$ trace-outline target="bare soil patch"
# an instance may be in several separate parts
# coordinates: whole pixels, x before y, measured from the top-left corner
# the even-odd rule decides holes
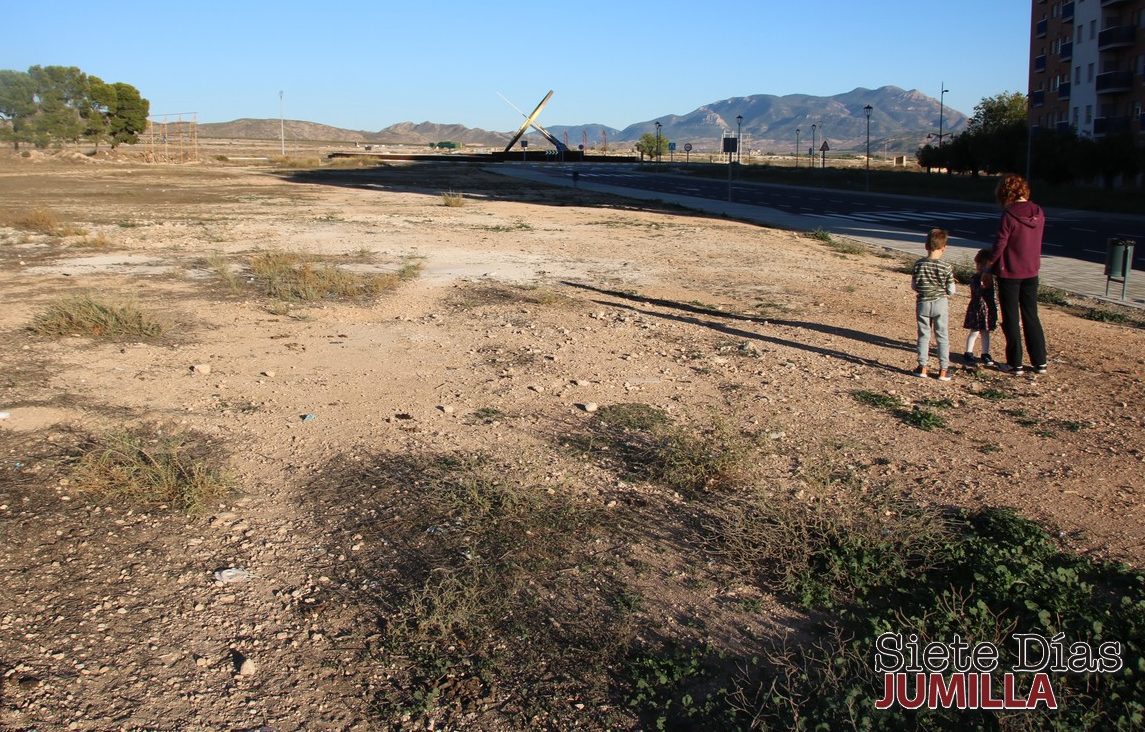
[[[636,204],[583,191],[538,188],[468,166],[398,166],[356,170],[284,171],[223,165],[176,167],[121,161],[42,163],[5,154],[0,168],[0,221],[40,207],[83,232],[60,235],[0,227],[0,412],[0,632],[0,726],[15,729],[130,729],[635,728],[643,723],[615,686],[634,650],[701,643],[740,655],[808,627],[808,614],[704,546],[712,496],[742,485],[815,506],[875,493],[938,508],[1009,507],[1048,526],[1066,549],[1140,566],[1145,553],[1145,354],[1145,331],[1043,309],[1051,356],[1048,375],[1013,378],[991,371],[958,371],[952,384],[909,377],[914,364],[913,293],[897,259],[877,253],[843,254],[808,236]],[[83,438],[127,429],[156,437],[200,434],[239,492],[188,513],[164,503],[126,504],[89,489],[73,473]],[[415,258],[421,275],[350,301],[329,297],[285,304],[260,288],[249,261],[264,251],[301,252],[348,271],[395,272]],[[712,456],[697,456],[685,481],[670,484],[651,444],[596,430],[603,408],[644,404],[694,440],[742,439],[734,481],[710,470]],[[59,297],[129,295],[134,305],[174,325],[155,340],[37,335],[29,325]],[[222,569],[245,569],[242,582],[215,579]],[[442,191],[463,192],[464,205],[446,206]],[[105,243],[96,255],[80,245],[96,235]],[[940,419],[920,429],[920,409]],[[670,454],[704,446],[678,441]]]

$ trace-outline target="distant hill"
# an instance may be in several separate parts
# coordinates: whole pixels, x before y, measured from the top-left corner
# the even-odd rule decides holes
[[[260,119],[245,118],[223,123],[202,123],[197,126],[199,136],[205,138],[246,139],[279,139],[281,133],[289,140],[339,142],[356,142],[370,144],[427,144],[431,142],[450,141],[483,146],[505,146],[513,133],[491,132],[475,128],[468,128],[458,124],[439,124],[427,122],[416,124],[406,122],[393,125],[377,132],[343,129],[317,123],[296,120]]]
[[[885,141],[890,151],[914,150],[931,133],[938,133],[940,102],[916,90],[907,91],[891,85],[872,90],[863,88],[828,97],[805,95],[754,95],[713,102],[683,115],[668,115],[632,124],[621,130],[598,124],[568,126],[550,124],[540,120],[551,133],[574,148],[586,140],[589,148],[599,148],[605,139],[611,147],[629,148],[643,133],[655,131],[655,121],[661,122],[661,134],[680,144],[690,141],[697,151],[718,150],[725,131],[736,134],[736,115],[741,115],[745,149],[767,152],[794,151],[796,128],[800,130],[801,152],[810,146],[813,126],[817,145],[826,137],[832,151],[864,149],[867,123],[864,107],[871,104],[870,135],[872,150],[881,150]],[[287,120],[284,124],[286,138],[294,140],[418,145],[448,140],[472,145],[504,147],[514,131],[495,132],[452,124],[400,122],[377,132],[347,130],[310,122]],[[197,127],[202,138],[279,139],[281,122],[276,119],[242,119],[224,123],[204,123]],[[947,106],[942,108],[944,132],[958,132],[965,127],[967,116]],[[528,137],[532,146],[545,146],[539,135],[531,132]]]

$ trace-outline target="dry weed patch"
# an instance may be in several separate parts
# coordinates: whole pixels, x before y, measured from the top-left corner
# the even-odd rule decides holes
[[[657,483],[684,495],[693,496],[708,490],[733,488],[747,473],[756,443],[753,437],[733,429],[721,420],[704,429],[675,424],[664,411],[650,405],[634,403],[610,405],[601,408],[583,429],[564,437],[566,443],[631,479]]]
[[[101,338],[151,338],[160,336],[167,328],[165,323],[130,303],[116,303],[101,301],[90,295],[81,295],[56,301],[35,317],[30,329],[39,335],[60,336],[78,335]]]
[[[496,283],[472,283],[456,289],[451,299],[453,306],[466,310],[487,306],[514,304],[526,304],[542,306],[561,306],[570,307],[576,304],[577,300],[551,287],[530,285],[511,285]]]
[[[200,436],[192,434],[166,436],[151,432],[118,432],[91,437],[81,447],[81,452],[72,471],[73,479],[82,491],[103,500],[135,506],[166,506],[182,511],[194,513],[215,503],[233,493],[233,487],[221,464],[219,450]]]
[[[396,288],[400,283],[416,278],[421,272],[421,260],[408,259],[395,272],[368,274],[352,272],[324,262],[316,257],[296,252],[264,251],[253,257],[250,263],[250,272],[267,296],[290,302],[297,301],[312,301],[324,299],[349,300],[371,299]]]
[[[84,231],[74,226],[61,223],[54,212],[46,208],[35,208],[26,211],[6,212],[0,213],[0,226],[53,236],[82,235]]]
[[[608,566],[614,561],[603,538],[610,523],[604,510],[575,500],[562,489],[547,489],[523,470],[475,453],[388,453],[334,466],[328,505],[318,510],[327,517],[337,504],[345,513],[337,532],[370,548],[355,555],[354,584],[364,589],[362,600],[384,620],[382,637],[367,659],[382,667],[372,709],[382,722],[454,727],[517,728],[534,725],[562,728],[576,721],[599,726],[609,715],[593,706],[577,712],[570,700],[608,698],[608,668],[629,644],[629,629],[619,603],[610,601],[620,594]],[[345,511],[345,495],[354,495],[354,510]]]
[[[465,203],[465,198],[463,193],[450,190],[441,193],[442,197],[443,205],[449,207],[462,207]]]

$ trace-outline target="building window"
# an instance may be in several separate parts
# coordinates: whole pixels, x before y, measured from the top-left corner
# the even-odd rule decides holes
[[[1090,39],[1092,40],[1096,38],[1097,28],[1096,29],[1097,24],[1096,20],[1090,20]]]
[[[1074,68],[1074,83],[1080,86],[1081,80],[1081,68],[1082,67],[1078,66]]]
[[[1080,45],[1082,43],[1084,36],[1084,24],[1080,24],[1077,28],[1076,39],[1076,43]]]
[[[1087,66],[1087,82],[1091,83],[1094,82],[1095,73],[1094,64],[1090,62]]]
[[[1086,105],[1085,112],[1085,124],[1089,126],[1092,122],[1093,117],[1092,116],[1092,105]]]
[[[1074,106],[1072,111],[1073,115],[1072,126],[1077,129],[1079,122],[1079,107]]]

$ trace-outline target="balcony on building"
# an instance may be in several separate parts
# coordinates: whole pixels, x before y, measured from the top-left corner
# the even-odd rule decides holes
[[[1098,49],[1102,51],[1118,48],[1130,47],[1134,45],[1137,33],[1137,27],[1130,25],[1123,25],[1109,28],[1101,31],[1098,36]]]
[[[1133,85],[1133,71],[1114,71],[1100,74],[1096,77],[1096,90],[1099,95],[1104,94],[1117,94],[1127,92],[1131,90]]]
[[[1035,26],[1035,33],[1036,37],[1040,38],[1044,38],[1047,33],[1048,20],[1044,19],[1037,22]]]
[[[1060,121],[1055,124],[1055,130],[1058,132],[1067,132],[1072,129],[1071,124],[1067,121]]]
[[[1057,95],[1060,100],[1067,100],[1070,98],[1071,90],[1071,83],[1063,83],[1059,85],[1057,91]]]
[[[1073,23],[1075,12],[1075,2],[1067,2],[1062,6],[1061,13],[1062,23]]]
[[[1039,56],[1035,57],[1034,62],[1034,72],[1044,72],[1046,69],[1046,57],[1044,54]]]
[[[1030,95],[1031,102],[1033,106],[1039,107],[1044,105],[1045,97],[1045,92],[1041,90],[1033,91]]]
[[[1059,51],[1060,60],[1067,61],[1072,58],[1073,43],[1071,42],[1061,44]]]
[[[1095,136],[1123,133],[1130,131],[1132,118],[1128,116],[1120,116],[1116,117],[1099,117],[1094,119],[1093,126],[1093,131]]]
[[[1128,0],[1101,0],[1101,7],[1109,7],[1121,4]]]

